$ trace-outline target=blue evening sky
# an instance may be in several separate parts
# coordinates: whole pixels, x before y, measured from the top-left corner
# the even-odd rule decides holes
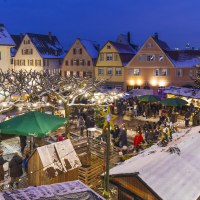
[[[200,47],[200,0],[0,0],[0,23],[4,24],[10,33],[15,34],[29,32],[46,34],[50,31],[57,36],[60,41],[66,49],[70,46],[77,37],[93,40],[103,44],[108,40],[115,40],[119,33],[124,33],[131,31],[132,41],[141,46],[149,36],[157,32],[159,33],[159,38],[166,41],[172,48],[176,47],[183,48],[188,41],[193,47]]]

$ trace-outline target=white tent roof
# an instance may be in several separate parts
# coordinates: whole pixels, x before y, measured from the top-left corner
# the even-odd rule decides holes
[[[199,168],[200,164],[200,132],[200,126],[197,126],[190,129],[186,129],[179,133],[176,133],[172,136],[174,137],[173,141],[169,143],[167,147],[159,147],[157,144],[141,152],[141,153],[134,157],[115,167],[110,170],[110,175],[117,175],[137,173],[140,178],[156,193],[164,200],[196,200],[200,195],[200,172]],[[180,150],[180,156],[176,153],[172,153],[172,154],[167,151],[170,147],[178,147]]]

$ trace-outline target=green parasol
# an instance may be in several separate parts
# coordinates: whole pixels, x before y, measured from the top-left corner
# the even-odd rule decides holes
[[[139,101],[148,102],[154,102],[161,101],[161,98],[159,96],[151,95],[143,95],[139,97],[138,98]]]
[[[167,99],[162,99],[161,102],[163,105],[168,106],[174,106],[174,107],[186,105],[188,102],[182,99],[178,98],[165,98]]]
[[[50,133],[56,130],[60,127],[65,125],[68,121],[68,119],[44,113],[32,111],[3,122],[1,123],[0,124],[0,134],[11,134],[27,136],[42,137],[48,136],[49,134]]]

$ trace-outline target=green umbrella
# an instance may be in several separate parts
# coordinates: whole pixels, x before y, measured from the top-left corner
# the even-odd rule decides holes
[[[48,114],[39,112],[32,111],[3,122],[1,123],[0,124],[0,133],[5,134],[11,134],[27,136],[41,137],[48,136],[50,132],[52,132],[56,130],[60,127],[65,125],[67,123],[68,119]]]
[[[161,100],[162,99],[158,96],[152,95],[145,95],[138,97],[139,102],[140,101],[147,102],[156,102]]]
[[[163,105],[168,106],[176,106],[174,107],[179,106],[186,105],[188,102],[179,98],[165,98],[167,99],[162,99],[161,102]]]

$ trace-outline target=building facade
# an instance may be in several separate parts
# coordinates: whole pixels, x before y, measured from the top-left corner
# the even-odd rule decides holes
[[[120,89],[124,89],[124,66],[132,59],[135,54],[135,50],[128,44],[119,43],[110,41],[108,41],[101,50],[100,50],[95,69],[95,78],[100,79],[105,79],[107,80],[105,88],[110,89],[114,89],[112,88]]]
[[[64,50],[62,46],[58,40],[56,36],[52,36],[51,32],[47,35],[45,35],[28,33],[26,34],[25,34],[19,47],[14,57],[14,70],[32,70],[39,71],[48,70],[50,74],[51,73],[60,73],[60,70],[61,66],[64,56]]]
[[[170,86],[186,86],[194,84],[191,76],[195,76],[196,72],[196,67],[200,62],[199,55],[200,57],[200,51],[196,50],[187,50],[179,51],[171,50],[167,44],[167,43],[158,39],[158,36],[154,37],[149,37],[147,40],[132,60],[128,64],[125,69],[125,78],[126,90],[128,91],[132,89],[143,88],[148,89],[152,89],[156,92],[160,93],[165,87]]]
[[[12,64],[11,55],[10,50],[11,52],[11,48],[15,46],[15,43],[3,24],[0,24],[0,69],[2,69],[2,71],[7,71],[8,69],[12,69],[13,65]]]
[[[64,59],[61,69],[62,73],[62,76],[68,77],[66,76],[86,77],[90,77],[90,78],[94,77],[94,67],[96,63],[96,60],[98,56],[99,46],[96,42],[93,42],[88,40],[84,40],[77,38],[65,56]]]

